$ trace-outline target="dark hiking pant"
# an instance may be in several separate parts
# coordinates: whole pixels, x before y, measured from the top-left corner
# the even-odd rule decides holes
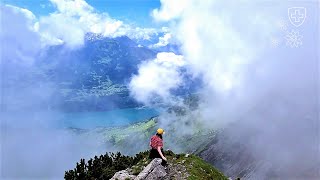
[[[167,166],[167,161],[163,160],[160,155],[158,151],[156,150],[158,149],[151,149],[150,151],[149,158],[152,159],[158,158],[162,159],[162,161],[161,165],[163,166]],[[163,149],[161,149],[162,154],[164,155]]]

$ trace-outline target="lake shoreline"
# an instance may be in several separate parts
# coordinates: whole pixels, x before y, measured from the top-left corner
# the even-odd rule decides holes
[[[101,128],[125,127],[141,122],[144,122],[149,120],[160,115],[161,111],[156,109],[148,108],[127,108],[123,109],[118,109],[110,111],[100,112],[92,112],[70,113],[63,113],[59,120],[59,121],[63,128],[74,129],[78,129],[87,130]]]

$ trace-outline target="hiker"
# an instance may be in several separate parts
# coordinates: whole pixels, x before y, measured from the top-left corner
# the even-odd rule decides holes
[[[163,146],[163,139],[162,135],[165,133],[163,129],[159,128],[157,131],[157,133],[151,137],[150,144],[151,149],[150,152],[149,158],[152,159],[157,158],[161,158],[162,160],[162,165],[165,166],[167,165],[167,160],[165,156],[164,157]]]

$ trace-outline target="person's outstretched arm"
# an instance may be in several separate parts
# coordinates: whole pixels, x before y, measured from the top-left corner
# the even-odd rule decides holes
[[[167,160],[162,153],[160,145],[159,147],[158,145],[157,150],[163,160],[167,161]]]

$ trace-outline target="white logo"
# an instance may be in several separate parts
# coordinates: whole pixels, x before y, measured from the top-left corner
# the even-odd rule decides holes
[[[291,30],[291,32],[287,32],[287,34],[285,38],[286,38],[286,45],[292,47],[292,48],[296,48],[302,45],[302,40],[303,36],[301,35],[300,35],[299,31]]]
[[[296,27],[297,27],[301,26],[304,22],[306,17],[306,8],[302,7],[290,7],[292,8],[288,8],[288,16],[291,23],[292,24]]]

